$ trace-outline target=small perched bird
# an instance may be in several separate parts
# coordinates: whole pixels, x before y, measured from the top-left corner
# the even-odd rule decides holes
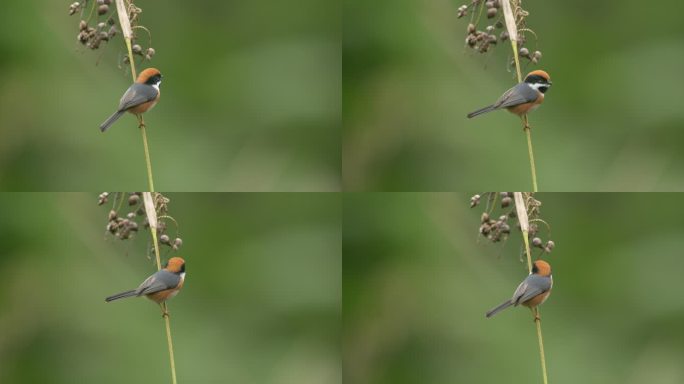
[[[508,90],[493,104],[470,113],[466,117],[471,118],[499,109],[505,108],[510,112],[520,116],[528,113],[536,109],[544,100],[544,93],[551,87],[552,83],[548,74],[542,70],[536,70],[529,73],[525,78],[523,82],[516,85]]]
[[[123,292],[108,297],[104,300],[108,302],[124,298],[143,295],[159,304],[175,296],[183,286],[185,275],[185,261],[180,257],[172,257],[163,268],[147,278],[137,289]]]
[[[116,112],[109,117],[106,121],[101,124],[100,129],[103,133],[126,112],[139,116],[155,106],[160,96],[160,87],[162,76],[159,70],[155,68],[147,68],[139,74],[134,84],[129,87],[120,100],[119,106]]]
[[[549,296],[552,288],[553,282],[550,265],[546,261],[540,260],[536,260],[533,264],[532,271],[517,288],[511,299],[507,300],[498,306],[485,313],[487,318],[491,317],[500,311],[507,308],[512,305],[517,306],[521,304],[531,309],[543,303]]]

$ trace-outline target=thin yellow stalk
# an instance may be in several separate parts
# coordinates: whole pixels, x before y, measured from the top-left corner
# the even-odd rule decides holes
[[[506,26],[512,48],[518,83],[522,82],[522,76],[520,66],[517,43],[518,39],[517,27],[510,1],[516,1],[514,0],[502,0],[501,2]],[[523,115],[523,128],[526,134],[532,181],[533,192],[538,192],[536,173],[531,136],[531,131],[528,120],[527,115]]]
[[[148,184],[150,192],[154,192],[154,185],[152,173],[151,158],[150,158],[148,145],[145,124],[141,115],[139,127],[141,131],[144,146],[144,150],[147,170]]]
[[[531,254],[528,235],[529,233],[529,221],[527,213],[527,207],[522,192],[514,192],[514,199],[516,207],[516,211],[520,225],[522,233],[528,265],[529,274],[532,272],[532,265]],[[535,321],[538,339],[543,379],[543,384],[548,384],[548,380],[541,326],[541,319],[538,307],[536,307],[532,310],[535,316]]]
[[[143,192],[143,198],[145,209],[153,240],[153,243],[158,270],[160,270],[161,266],[159,246],[157,236],[158,220],[157,222],[156,210],[154,202],[153,193],[151,192]],[[172,380],[173,384],[177,384],[174,353],[170,325],[170,317],[168,313],[168,309],[165,302],[161,304],[164,315],[168,348],[169,352]]]
[[[128,57],[133,81],[135,81],[137,77],[132,50],[132,30],[126,6],[124,0],[116,0],[117,12],[124,39],[126,43],[128,53]],[[145,125],[141,115],[139,121],[139,128],[140,128],[143,140],[144,150],[147,172],[149,192],[154,192],[154,188],[151,163]]]

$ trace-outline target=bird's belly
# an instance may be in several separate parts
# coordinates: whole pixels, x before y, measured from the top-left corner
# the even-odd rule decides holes
[[[157,101],[157,99],[156,99],[141,104],[134,107],[128,109],[127,111],[136,115],[141,114],[151,109],[156,105]]]
[[[177,289],[167,289],[169,290],[165,290],[146,295],[147,298],[158,303],[164,302],[165,301],[176,296],[179,290]]]
[[[508,111],[512,113],[520,116],[521,115],[529,113],[533,111],[538,108],[540,104],[526,103],[525,104],[521,104],[513,107],[508,108]]]
[[[543,303],[547,299],[550,294],[550,290],[534,297],[527,301],[521,304],[528,307],[535,307]]]

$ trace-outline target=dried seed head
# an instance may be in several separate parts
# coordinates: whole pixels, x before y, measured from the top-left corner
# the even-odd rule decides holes
[[[108,201],[109,192],[102,192],[98,197],[98,205],[102,205]]]
[[[457,18],[461,18],[467,15],[467,7],[466,5],[462,5],[458,8],[457,13]]]
[[[98,13],[99,15],[103,15],[106,14],[109,10],[109,6],[105,4],[98,6]]]
[[[495,8],[489,8],[487,11],[487,18],[491,18],[495,17],[497,13],[497,9]]]
[[[487,212],[483,212],[481,216],[481,221],[482,223],[486,223],[488,222],[490,218],[488,213]]]
[[[528,232],[530,236],[534,236],[538,231],[538,227],[536,224],[532,223],[529,224]]]
[[[170,244],[170,239],[168,235],[164,234],[160,236],[159,241],[160,243],[165,244]]]
[[[477,40],[476,36],[471,34],[472,35],[468,35],[466,39],[466,43],[470,48],[475,47]]]
[[[509,207],[511,204],[513,199],[511,197],[507,196],[505,197],[503,197],[501,201],[501,207],[504,208]]]
[[[519,52],[520,56],[525,57],[529,57],[529,50],[527,48],[523,47],[519,49]]]
[[[489,234],[491,230],[491,227],[487,224],[482,224],[479,230],[481,234],[485,235],[485,236]]]
[[[532,244],[534,247],[538,247],[541,248],[542,246],[542,240],[540,238],[536,237],[535,236],[532,240]]]
[[[129,206],[133,206],[138,204],[140,200],[140,199],[139,195],[135,194],[133,194],[129,196],[128,201]]]
[[[131,47],[133,54],[140,54],[142,53],[142,49],[140,45],[139,44],[135,44]]]
[[[545,248],[549,250],[548,252],[549,252],[555,248],[555,242],[551,240],[550,240],[546,243]]]
[[[173,244],[173,249],[176,250],[177,250],[182,246],[183,242],[181,238],[175,238]]]
[[[72,15],[79,11],[81,9],[81,5],[79,2],[75,2],[69,5],[69,15]]]

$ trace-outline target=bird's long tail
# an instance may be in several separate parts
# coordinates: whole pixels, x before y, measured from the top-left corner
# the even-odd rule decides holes
[[[470,113],[466,116],[469,118],[472,118],[482,114],[487,113],[493,111],[497,109],[494,105],[489,105],[491,106],[488,106]]]
[[[512,300],[507,300],[498,306],[492,309],[486,313],[486,318],[492,317],[493,316],[502,310],[507,308],[513,304]]]
[[[124,111],[117,111],[109,117],[106,121],[101,124],[100,129],[103,133],[105,131],[115,122],[126,112]]]
[[[105,301],[108,302],[119,299],[124,298],[135,296],[137,296],[137,294],[136,290],[131,290],[125,292],[119,293],[106,298]]]

